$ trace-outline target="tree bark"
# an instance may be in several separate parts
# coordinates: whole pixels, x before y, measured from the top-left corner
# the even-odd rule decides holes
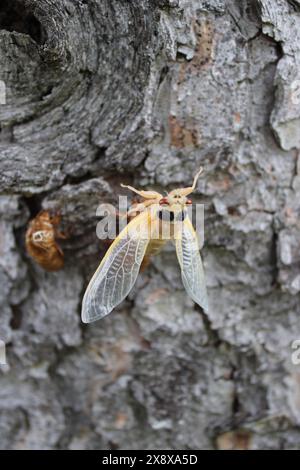
[[[0,298],[1,306],[0,339],[6,343],[7,366],[0,366],[0,447],[6,449],[45,449],[160,448],[187,449],[203,448],[298,449],[300,437],[300,366],[292,364],[292,342],[300,338],[300,152],[300,0],[12,0],[0,2],[0,80],[5,84],[6,104],[0,104],[0,215]],[[185,295],[173,247],[165,250],[140,277],[129,298],[104,320],[87,326],[80,322],[81,299],[86,286],[107,247],[96,236],[96,208],[100,202],[116,203],[121,182],[149,189],[165,190],[188,184],[201,164],[206,169],[193,200],[205,204],[205,244],[202,252],[207,278],[210,306],[207,316]],[[64,224],[72,236],[63,243],[66,267],[57,273],[46,273],[27,256],[24,241],[27,224],[42,208],[61,209]]]

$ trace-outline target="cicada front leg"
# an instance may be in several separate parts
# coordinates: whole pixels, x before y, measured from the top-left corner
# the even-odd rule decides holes
[[[129,210],[127,214],[130,218],[133,218],[144,211],[149,207],[154,204],[156,204],[161,200],[162,196],[161,194],[155,191],[151,191],[139,190],[131,186],[127,185],[121,184],[121,187],[126,188],[138,195],[144,199],[142,202],[136,203],[134,202]]]

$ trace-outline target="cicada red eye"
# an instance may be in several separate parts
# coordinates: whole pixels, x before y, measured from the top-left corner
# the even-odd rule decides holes
[[[164,198],[160,199],[159,204],[160,205],[169,205],[169,203],[167,197],[162,197]]]
[[[192,200],[188,199],[187,198],[186,205],[192,205]]]

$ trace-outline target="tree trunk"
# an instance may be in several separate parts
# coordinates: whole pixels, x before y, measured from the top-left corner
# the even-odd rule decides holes
[[[0,366],[0,447],[7,449],[38,449],[165,448],[184,449],[207,448],[293,449],[300,446],[300,366],[292,363],[292,342],[300,338],[300,152],[300,0],[0,0],[0,77],[2,89],[0,148],[0,212],[0,294],[1,308],[0,339],[6,343],[7,366]],[[149,189],[165,190],[189,184],[201,164],[206,168],[193,201],[205,204],[205,244],[202,253],[206,272],[210,306],[207,316],[189,299],[183,289],[173,246],[158,256],[141,276],[129,297],[108,317],[86,327],[80,320],[81,299],[86,286],[107,247],[96,236],[96,208],[100,202],[116,203],[121,182]],[[66,261],[64,269],[56,273],[46,273],[27,256],[24,241],[27,224],[43,208],[59,208],[71,237],[62,244]]]

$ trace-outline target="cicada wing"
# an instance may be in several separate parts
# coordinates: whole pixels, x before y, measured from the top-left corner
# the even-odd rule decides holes
[[[82,322],[87,323],[95,321],[107,315],[126,297],[132,288],[135,282],[150,239],[150,226],[151,216],[147,210],[133,219],[123,230],[110,247],[91,280],[87,288],[83,299],[82,310]]]
[[[187,216],[183,222],[179,224],[179,228],[176,233],[176,251],[181,270],[182,280],[185,288],[190,297],[207,312],[208,310],[208,300],[203,266],[200,254],[197,236],[191,222]]]

